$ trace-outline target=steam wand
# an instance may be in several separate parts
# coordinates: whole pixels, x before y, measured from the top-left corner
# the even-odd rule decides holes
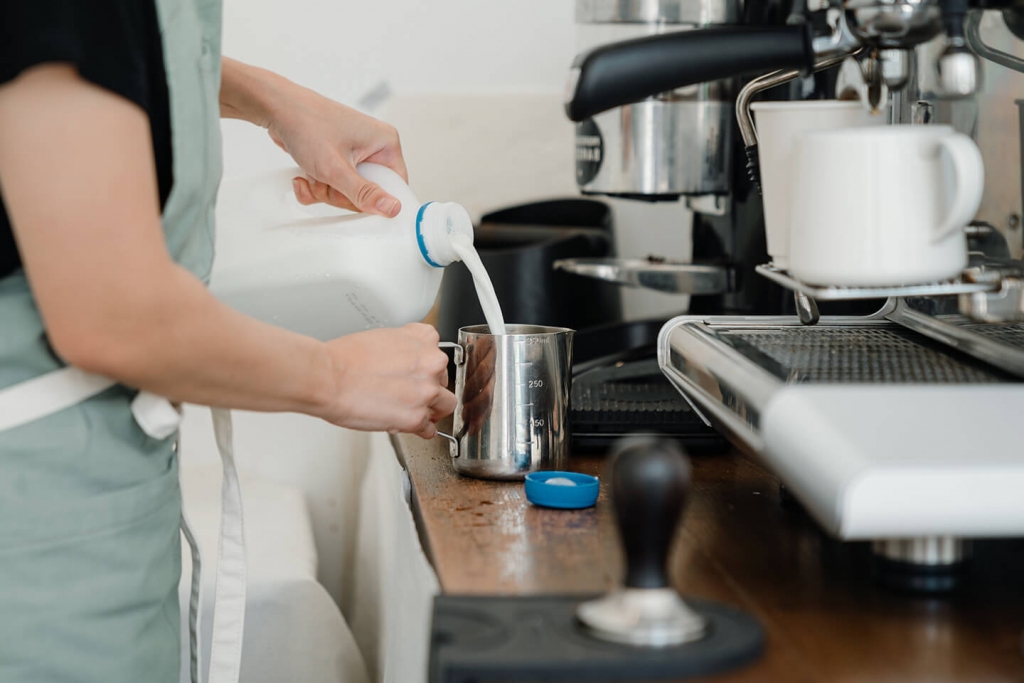
[[[752,100],[758,93],[791,81],[802,75],[803,71],[792,69],[790,70],[778,70],[753,79],[739,92],[736,101],[736,115],[747,158],[746,168],[749,176],[759,194],[763,194],[761,188],[757,133],[750,107]],[[816,302],[805,294],[798,292],[794,292],[795,305],[801,322],[806,325],[816,324],[821,317]],[[860,50],[849,53],[841,52],[817,59],[812,69],[813,74],[841,64],[849,56],[856,55]]]

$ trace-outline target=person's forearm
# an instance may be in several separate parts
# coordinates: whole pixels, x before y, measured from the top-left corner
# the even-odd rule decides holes
[[[303,204],[322,202],[344,209],[394,217],[401,211],[401,203],[382,188],[361,176],[355,167],[363,161],[388,166],[408,182],[408,176],[397,131],[391,126],[327,98],[272,72],[223,57],[220,96],[221,117],[248,121],[266,129],[272,141],[293,157],[304,173],[294,180],[295,197]]]
[[[191,273],[169,262],[165,270],[135,284],[130,294],[106,296],[87,316],[77,317],[82,329],[60,330],[53,340],[56,349],[70,364],[176,401],[259,411],[288,411],[323,416],[337,392],[332,358],[324,343],[247,318],[217,301]]]
[[[267,129],[274,114],[276,103],[283,97],[282,92],[286,89],[300,87],[287,79],[269,71],[225,57],[222,60],[222,72],[220,94],[220,111],[223,118],[241,119]]]

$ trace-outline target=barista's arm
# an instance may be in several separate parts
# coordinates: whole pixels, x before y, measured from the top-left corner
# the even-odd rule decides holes
[[[175,264],[166,250],[162,231],[149,125],[145,113],[129,101],[81,79],[72,67],[43,64],[0,87],[0,187],[31,287],[55,351],[72,365],[178,401],[251,410],[303,412],[358,429],[408,431],[428,437],[436,433],[432,422],[454,410],[454,396],[443,388],[447,358],[437,347],[437,331],[423,325],[358,333],[326,344],[250,319],[219,303],[191,273]]]
[[[400,203],[377,185],[362,178],[355,170],[357,163],[370,162],[390,167],[407,180],[407,173],[397,132],[392,126],[333,101],[272,72],[224,57],[222,61],[222,79],[220,95],[222,117],[242,119],[267,129],[272,140],[293,157],[307,176],[293,180],[296,197],[303,203],[325,202],[339,207],[390,216],[398,215]]]

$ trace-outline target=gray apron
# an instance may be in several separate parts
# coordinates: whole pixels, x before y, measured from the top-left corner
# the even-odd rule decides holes
[[[22,270],[0,281],[0,682],[101,681],[105,683],[177,682],[181,665],[178,591],[181,552],[179,524],[193,548],[191,678],[196,682],[203,670],[196,657],[199,554],[182,515],[175,438],[180,415],[166,400],[65,366],[54,354]],[[221,172],[219,118],[221,0],[157,0],[170,98],[174,184],[161,218],[167,245],[174,259],[206,282],[213,258],[214,201]],[[230,413],[215,410],[215,427],[225,466],[221,553],[218,568],[210,681],[237,680],[241,649],[245,572],[240,500],[231,454]]]

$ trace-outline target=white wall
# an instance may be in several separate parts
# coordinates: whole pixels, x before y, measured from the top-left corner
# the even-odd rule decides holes
[[[226,0],[224,53],[283,72],[341,101],[352,102],[381,80],[387,80],[402,94],[560,91],[573,52],[573,0],[363,0]]]

